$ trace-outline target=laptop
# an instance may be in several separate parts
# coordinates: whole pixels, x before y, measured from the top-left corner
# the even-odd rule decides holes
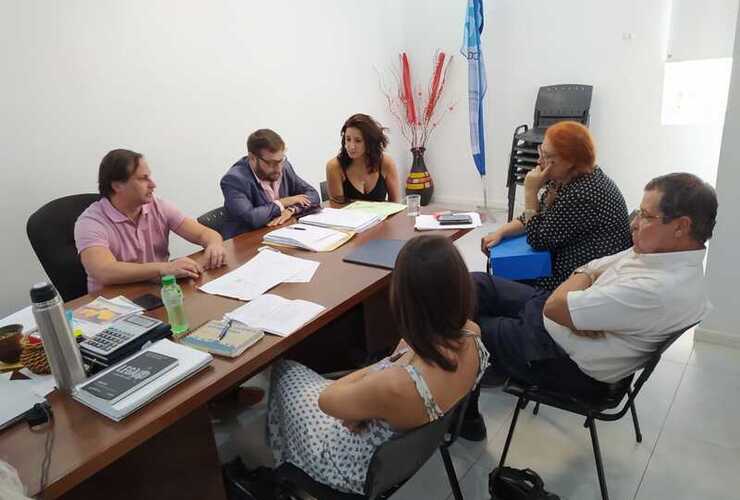
[[[3,403],[0,406],[0,429],[4,429],[23,417],[28,410],[32,409],[35,404],[43,402],[44,399],[33,392],[31,387],[33,382],[29,380],[10,381],[3,377],[0,377],[0,399]]]
[[[379,239],[377,240],[372,240],[357,248],[347,255],[343,257],[343,261],[363,265],[393,270],[397,256],[401,249],[405,244],[407,240],[391,240]]]

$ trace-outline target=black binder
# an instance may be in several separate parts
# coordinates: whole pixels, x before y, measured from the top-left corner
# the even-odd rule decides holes
[[[399,252],[406,242],[405,240],[389,240],[380,239],[376,240],[371,240],[344,257],[342,261],[393,270],[396,259]]]

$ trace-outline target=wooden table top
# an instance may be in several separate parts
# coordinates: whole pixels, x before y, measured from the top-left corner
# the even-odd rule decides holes
[[[342,257],[367,241],[375,239],[396,239],[407,240],[421,234],[413,229],[413,220],[402,212],[390,217],[382,223],[356,236],[334,252],[316,253],[295,249],[281,249],[284,253],[314,260],[321,263],[310,283],[283,283],[269,291],[290,299],[305,299],[327,307],[323,313],[288,337],[268,335],[240,356],[232,359],[215,356],[211,366],[175,387],[120,422],[115,422],[57,391],[47,396],[54,413],[55,440],[45,497],[54,498],[61,495],[195,409],[260,371],[293,346],[352,307],[389,285],[391,272],[387,270],[342,262]],[[225,242],[228,266],[205,273],[199,280],[178,280],[185,296],[185,308],[191,329],[212,319],[220,319],[223,314],[240,306],[243,302],[200,292],[197,287],[239,266],[255,256],[265,234],[273,229],[263,229],[243,234]],[[22,422],[0,432],[0,458],[15,466],[30,495],[38,494],[46,431],[33,432]],[[106,287],[99,294],[110,298],[121,295],[132,298],[145,293],[158,293],[159,285],[154,283],[141,283],[129,285]],[[455,241],[470,230],[446,230],[427,232],[443,234]],[[87,295],[68,303],[68,308],[75,308],[94,299],[98,295]],[[147,313],[166,321],[164,307]],[[202,256],[200,251],[191,257],[197,259]]]

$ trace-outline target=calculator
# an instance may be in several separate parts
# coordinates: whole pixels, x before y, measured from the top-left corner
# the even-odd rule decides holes
[[[118,321],[108,327],[91,338],[83,341],[79,345],[82,356],[87,361],[105,366],[107,366],[136,351],[145,343],[150,340],[155,340],[165,337],[169,332],[169,326],[157,319],[142,315],[132,315]]]

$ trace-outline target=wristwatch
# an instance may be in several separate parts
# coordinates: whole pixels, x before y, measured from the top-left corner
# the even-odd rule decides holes
[[[523,212],[523,216],[524,222],[525,224],[529,222],[530,219],[538,213],[537,210],[533,209],[525,209]]]
[[[589,279],[590,280],[590,284],[593,285],[595,281],[595,278],[593,273],[584,268],[580,268],[573,271],[573,274],[582,274],[586,275]]]

